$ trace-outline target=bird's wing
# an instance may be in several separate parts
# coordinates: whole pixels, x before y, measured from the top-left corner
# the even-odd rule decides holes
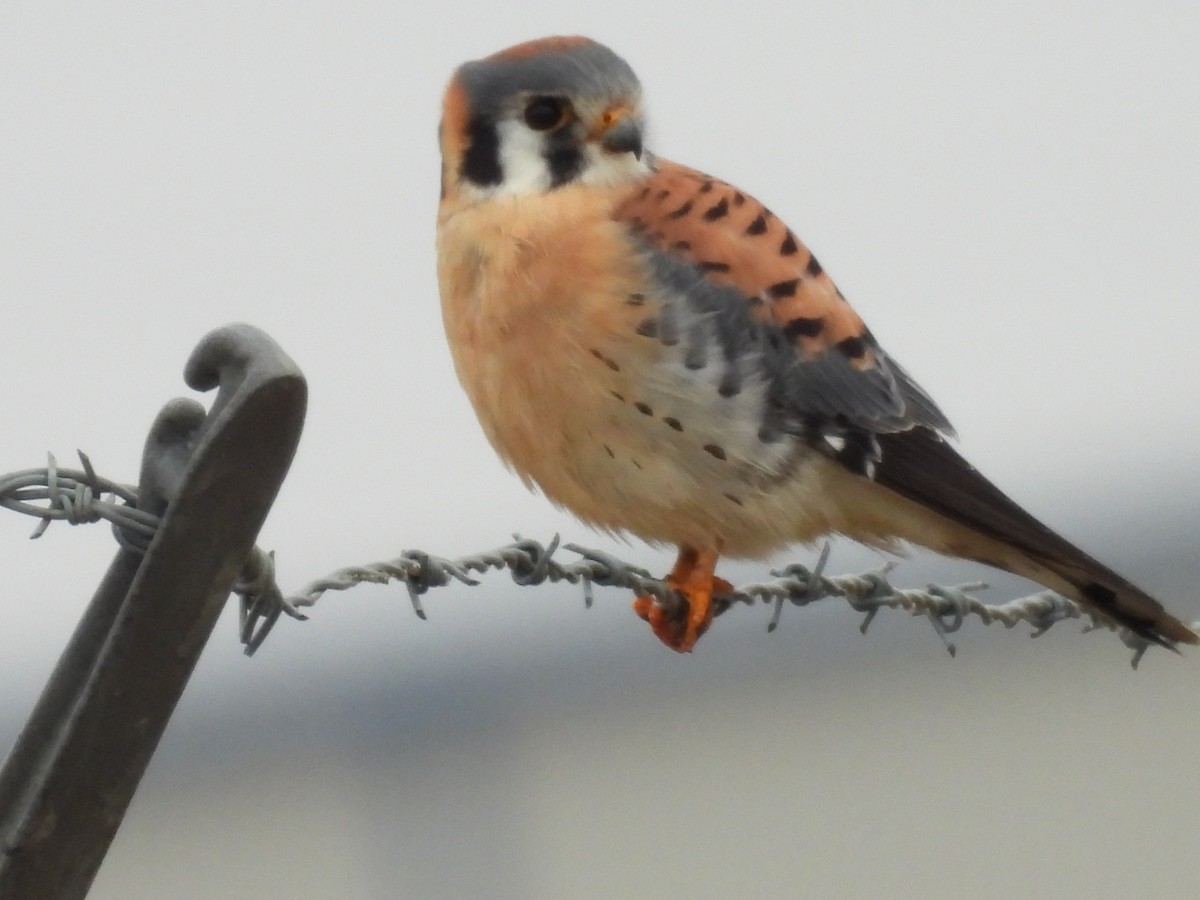
[[[653,174],[620,202],[615,216],[630,229],[645,248],[651,274],[666,296],[678,298],[689,316],[704,315],[714,321],[726,356],[755,356],[769,383],[768,427],[807,435],[819,447],[823,438],[833,438],[826,450],[849,466],[869,473],[879,455],[875,436],[925,426],[941,434],[952,434],[951,426],[937,406],[901,367],[889,358],[810,251],[788,227],[759,202],[730,185],[686,167],[659,159]]]
[[[941,533],[904,535],[935,549],[988,562],[1037,579],[1049,569],[1079,601],[1150,639],[1163,643],[1198,641],[1197,633],[1167,613],[1158,602],[1039,522],[979,473],[943,439],[953,432],[945,416],[910,376],[884,352],[808,249],[764,206],[732,186],[682,166],[659,159],[655,173],[620,202],[615,213],[643,248],[652,280],[665,307],[661,316],[703,326],[701,341],[715,338],[725,356],[726,380],[737,390],[751,364],[767,386],[762,432],[788,432],[888,490],[942,516],[949,527]],[[996,551],[996,547],[1015,549],[1019,557]]]

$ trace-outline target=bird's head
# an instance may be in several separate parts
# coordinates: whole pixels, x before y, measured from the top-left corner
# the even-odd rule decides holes
[[[471,200],[503,194],[538,194],[569,184],[615,185],[642,177],[650,170],[643,152],[643,126],[639,82],[626,62],[603,45],[582,37],[552,37],[524,43],[459,67],[446,90],[440,132],[443,196]]]

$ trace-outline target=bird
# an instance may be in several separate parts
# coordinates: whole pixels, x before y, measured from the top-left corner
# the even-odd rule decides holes
[[[555,36],[528,41],[458,66],[445,89],[439,128],[441,186],[437,220],[438,279],[443,322],[456,373],[491,446],[524,483],[597,530],[679,549],[667,581],[680,602],[671,605],[638,596],[633,607],[668,648],[689,653],[712,623],[716,599],[733,589],[714,572],[719,557],[754,559],[836,534],[894,553],[915,545],[1016,573],[1076,601],[1099,618],[1169,648],[1200,642],[1200,636],[1149,595],[1041,523],[977,471],[951,444],[956,432],[933,400],[879,343],[809,249],[770,208],[731,184],[648,151],[642,87],[630,65],[607,46],[584,36]]]

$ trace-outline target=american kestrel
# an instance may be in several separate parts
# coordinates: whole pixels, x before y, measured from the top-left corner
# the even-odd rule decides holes
[[[672,615],[646,597],[633,604],[663,643],[688,652],[712,622],[712,599],[731,588],[713,573],[719,555],[755,558],[835,532],[887,550],[908,542],[1017,573],[1082,603],[1101,616],[1168,647],[1200,638],[1151,597],[1040,523],[984,478],[951,447],[952,427],[933,401],[881,347],[803,242],[763,204],[727,183],[645,151],[640,84],[627,62],[599,43],[580,37],[553,37],[521,44],[459,67],[446,89],[440,132],[442,163],[438,237],[439,280],[444,322],[457,372],[491,445],[524,482],[594,527],[680,548],[668,581],[685,600]]]

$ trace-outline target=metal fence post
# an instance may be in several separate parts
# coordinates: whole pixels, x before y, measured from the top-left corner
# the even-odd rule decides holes
[[[165,405],[150,431],[143,459],[138,506],[162,516],[160,527],[145,550],[120,549],[91,601],[0,774],[0,897],[4,900],[55,900],[85,896],[285,476],[301,433],[307,389],[299,368],[267,335],[247,325],[232,325],[213,331],[201,341],[185,367],[185,379],[195,390],[219,389],[209,412],[193,400],[175,400]]]

